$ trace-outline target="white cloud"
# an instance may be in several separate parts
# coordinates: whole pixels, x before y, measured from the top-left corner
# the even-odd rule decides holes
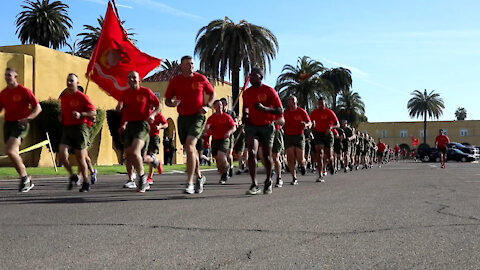
[[[368,73],[365,72],[358,68],[348,65],[347,65],[333,61],[326,59],[322,59],[322,61],[335,65],[339,67],[347,68],[348,69],[352,72],[352,76],[358,77],[360,78],[364,78],[368,76]]]
[[[181,10],[176,9],[160,2],[159,2],[152,0],[130,0],[128,1],[133,2],[143,6],[147,6],[149,8],[154,8],[158,9],[163,12],[166,13],[176,16],[181,17],[185,17],[195,19],[201,19],[202,17],[197,15],[185,12]]]

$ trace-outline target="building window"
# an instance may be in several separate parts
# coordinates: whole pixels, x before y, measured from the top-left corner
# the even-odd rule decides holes
[[[419,131],[419,137],[422,138],[424,137],[424,130],[423,129]],[[427,134],[428,136],[428,133]]]
[[[382,130],[381,135],[382,138],[386,138],[387,136],[387,131],[386,130]]]
[[[443,133],[446,135],[448,135],[448,130],[447,129],[443,129]]]
[[[468,136],[468,129],[460,129],[460,136],[463,137]]]
[[[401,138],[405,138],[408,137],[408,130],[400,130],[400,136]]]

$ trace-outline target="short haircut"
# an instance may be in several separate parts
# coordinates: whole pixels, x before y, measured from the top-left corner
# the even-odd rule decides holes
[[[218,99],[214,101],[213,104],[215,104],[221,101],[221,100]]]
[[[79,78],[78,75],[77,75],[74,73],[69,73],[67,76],[67,77],[72,76],[74,76],[78,79]]]
[[[17,70],[15,68],[11,67],[7,67],[5,71],[6,72],[12,72],[18,74]]]
[[[182,57],[180,63],[181,63],[185,60],[191,60],[194,58],[192,56],[186,55]]]
[[[224,101],[227,102],[227,99],[223,97],[219,100],[222,102]]]

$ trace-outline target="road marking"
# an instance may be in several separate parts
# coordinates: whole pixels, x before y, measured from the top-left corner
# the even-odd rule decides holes
[[[436,165],[429,165],[430,167],[435,168],[438,166]]]
[[[480,183],[480,180],[471,180],[469,181],[463,181],[466,183]]]

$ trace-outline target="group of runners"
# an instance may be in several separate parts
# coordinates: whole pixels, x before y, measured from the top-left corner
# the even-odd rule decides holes
[[[388,147],[380,140],[377,145],[369,134],[356,132],[345,120],[340,123],[334,112],[327,107],[323,98],[318,99],[317,108],[309,114],[297,104],[297,97],[288,97],[288,105],[285,110],[276,91],[263,83],[263,70],[256,68],[251,69],[250,80],[251,86],[242,93],[243,103],[242,119],[238,119],[235,113],[228,110],[227,99],[215,100],[214,89],[206,77],[194,71],[193,57],[183,56],[180,65],[183,73],[171,79],[165,93],[165,106],[176,107],[178,112],[177,133],[187,157],[187,183],[185,189],[186,194],[202,193],[206,179],[200,170],[198,139],[212,136],[211,147],[220,175],[220,184],[225,184],[233,174],[233,155],[239,160],[239,174],[248,170],[252,183],[246,193],[252,195],[262,193],[257,174],[257,164],[260,159],[266,172],[263,188],[263,194],[271,194],[273,186],[282,187],[282,167],[286,167],[292,177],[291,185],[298,185],[297,169],[302,176],[309,170],[318,172],[317,182],[324,182],[328,171],[331,175],[343,168],[344,172],[360,168],[370,168],[376,161],[379,165],[387,160],[383,154]],[[125,149],[125,164],[129,179],[123,186],[143,193],[151,188],[153,170],[160,165],[156,157],[160,142],[159,131],[167,127],[167,123],[161,113],[159,100],[151,90],[140,85],[140,79],[137,71],[132,71],[127,75],[130,88],[122,92],[117,108],[122,115],[122,124],[118,131],[122,136]],[[88,192],[97,179],[96,172],[86,151],[91,139],[89,130],[96,116],[96,110],[88,96],[80,90],[78,76],[72,73],[67,75],[66,90],[60,95],[61,113],[59,119],[63,125],[59,151],[61,163],[69,174],[68,189],[72,189],[74,185],[81,185],[80,192]],[[30,121],[40,114],[41,107],[31,91],[18,83],[15,69],[7,68],[5,74],[7,86],[0,94],[0,110],[5,109],[4,135],[6,152],[12,161],[20,177],[19,191],[28,192],[34,185],[27,173],[19,152],[21,141],[27,134]],[[78,173],[73,173],[69,158],[70,153],[74,153],[78,166]],[[207,119],[206,114],[213,105],[214,113]],[[148,173],[144,171],[144,163],[151,165]],[[276,176],[275,184],[272,179],[274,172]]]

